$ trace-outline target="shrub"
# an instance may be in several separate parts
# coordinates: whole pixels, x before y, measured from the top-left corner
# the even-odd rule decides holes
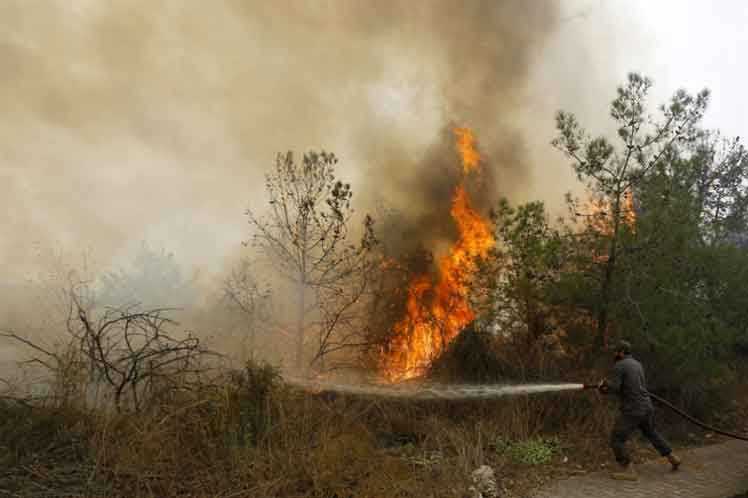
[[[464,328],[461,332],[450,344],[444,353],[433,362],[429,372],[430,376],[446,380],[465,382],[495,382],[505,377],[507,366],[499,357],[494,350],[490,333],[474,321]]]
[[[236,436],[241,444],[248,441],[255,445],[259,444],[268,431],[272,420],[271,399],[271,393],[278,387],[280,380],[280,374],[277,368],[267,364],[248,361],[243,370],[233,375],[229,390],[228,408],[229,414],[229,423],[234,426]]]
[[[534,438],[518,441],[512,441],[500,437],[495,440],[492,446],[496,453],[506,455],[515,460],[522,463],[531,465],[544,464],[550,463],[552,457],[560,451],[560,442],[558,438]]]

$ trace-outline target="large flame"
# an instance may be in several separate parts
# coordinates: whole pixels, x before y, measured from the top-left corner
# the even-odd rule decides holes
[[[428,364],[443,351],[445,347],[475,316],[468,299],[468,281],[477,268],[477,259],[485,257],[495,242],[488,223],[471,207],[469,197],[462,183],[454,191],[450,213],[458,227],[459,239],[438,259],[439,281],[434,283],[429,274],[420,275],[413,279],[408,289],[406,315],[393,327],[394,337],[384,358],[384,374],[391,382],[418,376]],[[477,169],[481,158],[475,147],[475,140],[469,128],[456,128],[454,132],[457,138],[456,148],[460,156],[463,176]]]

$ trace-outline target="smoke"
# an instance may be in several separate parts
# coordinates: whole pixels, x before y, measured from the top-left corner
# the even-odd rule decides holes
[[[430,243],[448,235],[449,198],[457,169],[449,126],[462,123],[474,128],[489,162],[477,191],[510,194],[529,177],[522,130],[515,123],[526,97],[528,73],[560,16],[554,1],[395,2],[256,2],[236,0],[151,3],[144,0],[27,2],[12,0],[0,4],[0,62],[5,72],[0,94],[0,134],[0,222],[8,235],[0,239],[0,259],[21,274],[38,264],[34,247],[90,248],[102,267],[125,260],[146,240],[156,247],[165,246],[183,260],[219,269],[227,253],[248,237],[242,213],[247,206],[263,207],[262,176],[277,151],[326,147],[342,156],[341,176],[353,180],[359,208],[370,209],[378,203],[397,209],[407,217],[394,235]]]
[[[398,254],[418,249],[434,250],[442,241],[454,239],[454,227],[449,214],[454,187],[459,180],[459,160],[454,147],[453,127],[465,125],[471,127],[478,137],[484,162],[480,177],[470,184],[472,201],[482,213],[502,195],[511,195],[528,180],[529,164],[525,148],[524,131],[516,123],[524,102],[530,98],[527,91],[529,75],[540,51],[560,18],[556,2],[470,2],[463,4],[445,1],[423,3],[414,10],[407,8],[398,13],[393,5],[385,10],[387,19],[401,19],[402,23],[380,27],[382,39],[397,47],[387,58],[389,69],[398,74],[421,113],[421,126],[413,127],[422,132],[429,131],[429,144],[423,148],[414,135],[397,126],[384,126],[375,120],[365,123],[355,142],[368,161],[367,176],[373,185],[365,190],[368,198],[386,192],[385,201],[398,212],[393,225],[383,227],[386,239]]]

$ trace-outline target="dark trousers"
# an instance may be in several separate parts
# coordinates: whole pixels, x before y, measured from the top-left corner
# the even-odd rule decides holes
[[[643,434],[651,443],[661,456],[668,456],[672,451],[668,444],[656,430],[654,420],[654,412],[651,411],[644,415],[638,416],[620,413],[617,419],[612,433],[611,444],[617,462],[622,465],[626,465],[630,463],[630,456],[626,447],[626,443],[636,430],[640,430]]]

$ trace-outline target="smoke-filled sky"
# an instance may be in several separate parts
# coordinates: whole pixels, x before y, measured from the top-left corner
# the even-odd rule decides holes
[[[18,276],[38,265],[40,251],[88,252],[100,265],[122,264],[143,242],[174,252],[178,261],[213,275],[248,237],[244,209],[263,207],[263,175],[278,151],[326,148],[340,155],[340,176],[353,181],[355,197],[363,210],[381,202],[407,212],[415,226],[422,226],[435,216],[431,206],[444,200],[443,179],[451,166],[445,130],[454,123],[473,127],[487,159],[488,190],[520,200],[539,197],[555,207],[575,182],[562,157],[547,145],[553,135],[553,113],[561,107],[578,113],[584,123],[604,128],[614,88],[630,70],[641,70],[655,79],[659,98],[684,85],[694,91],[708,85],[714,92],[714,109],[708,121],[734,135],[748,128],[742,89],[746,86],[737,50],[746,41],[741,29],[748,17],[742,2],[629,1],[619,0],[364,1],[268,2],[233,0],[152,2],[148,0],[6,0],[0,3],[0,222],[0,275]]]

